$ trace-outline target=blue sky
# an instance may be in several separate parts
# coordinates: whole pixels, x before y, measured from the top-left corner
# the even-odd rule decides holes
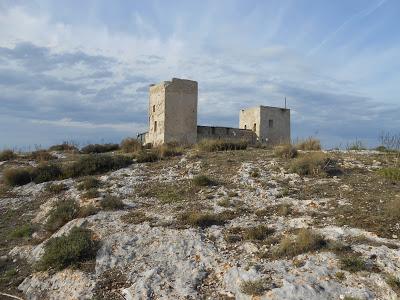
[[[370,146],[377,145],[380,131],[398,132],[400,127],[400,0],[343,0],[211,1],[22,1],[0,0],[0,148],[13,147],[25,149],[38,145],[46,146],[67,140],[82,144],[90,142],[118,142],[122,138],[146,130],[148,91],[149,84],[176,77],[193,79],[199,81],[199,124],[205,125],[237,126],[239,109],[259,105],[282,106],[285,95],[292,110],[292,138],[316,136],[328,147],[340,146],[358,139]]]

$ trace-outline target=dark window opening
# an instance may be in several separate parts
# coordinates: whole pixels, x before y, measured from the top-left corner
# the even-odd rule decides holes
[[[253,127],[253,131],[256,132],[256,123],[254,123]]]
[[[269,122],[269,128],[273,128],[273,120],[270,119]]]
[[[157,121],[155,121],[154,124],[154,132],[158,131],[157,130]]]
[[[155,112],[155,105],[153,105],[153,112]]]
[[[247,125],[244,125],[244,129],[247,129]]]

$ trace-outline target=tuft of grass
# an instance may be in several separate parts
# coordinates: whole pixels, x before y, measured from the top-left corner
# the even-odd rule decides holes
[[[133,163],[132,159],[128,157],[120,155],[115,156],[111,156],[106,154],[91,154],[81,157],[75,162],[71,164],[64,166],[63,171],[63,176],[66,178],[94,175],[101,174],[110,171],[112,171],[129,166]]]
[[[7,149],[0,152],[0,161],[8,161],[16,158],[18,156],[13,152],[15,151]]]
[[[106,195],[101,201],[100,204],[101,208],[105,210],[116,210],[123,209],[125,205],[124,204],[121,199],[120,199],[115,196],[110,195]]]
[[[53,164],[46,165],[48,164],[46,164],[42,164],[33,169],[33,181],[36,183],[40,183],[57,180],[61,179],[63,174],[61,169],[59,165]]]
[[[78,151],[78,148],[74,145],[72,143],[66,142],[61,143],[63,144],[52,145],[54,146],[49,147],[49,151]]]
[[[232,216],[229,216],[229,214],[219,213],[221,214],[207,213],[198,212],[192,211],[194,212],[186,212],[182,214],[178,217],[178,221],[182,224],[204,228],[209,227],[215,225],[222,225],[226,223]]]
[[[275,230],[264,225],[260,225],[258,226],[246,228],[244,229],[243,238],[246,240],[263,240],[275,232]]]
[[[322,236],[309,229],[301,229],[295,238],[292,238],[288,236],[283,238],[274,253],[278,257],[291,257],[296,256],[300,254],[321,249],[327,246],[327,243]]]
[[[136,139],[132,138],[127,138],[123,140],[122,139],[120,146],[122,152],[127,153],[135,153],[141,151],[143,147],[141,143]]]
[[[100,182],[96,177],[92,176],[88,176],[84,178],[83,179],[79,184],[77,187],[78,190],[87,190],[94,189],[100,187]]]
[[[76,201],[71,199],[66,200],[57,202],[56,204],[50,212],[45,226],[46,229],[51,232],[55,232],[57,230],[62,226],[68,222],[74,219],[78,216],[79,207]]]
[[[3,177],[6,183],[11,186],[21,186],[31,182],[33,177],[32,172],[32,168],[9,168],[11,169],[6,169],[3,173]]]
[[[215,180],[214,180],[209,177],[205,175],[198,175],[193,178],[193,184],[196,186],[209,186],[216,185],[216,184]]]
[[[278,157],[283,157],[281,158],[289,159],[297,157],[298,153],[297,149],[293,146],[290,144],[281,144],[283,145],[278,145],[274,147],[274,155]]]
[[[164,144],[157,148],[157,151],[160,157],[163,158],[173,157],[182,155],[183,151],[183,148],[176,145],[170,144]]]
[[[149,217],[143,212],[139,211],[133,211],[121,216],[121,220],[126,223],[135,224],[139,224],[147,221],[151,221],[153,219]]]
[[[271,281],[272,280],[264,279],[259,279],[255,280],[243,281],[240,285],[241,292],[247,295],[256,296],[261,296],[266,292],[276,287]]]
[[[198,149],[202,151],[209,152],[221,151],[238,150],[243,150],[247,149],[248,145],[248,142],[244,141],[225,140],[207,139],[202,139],[197,145]]]
[[[52,238],[48,241],[44,247],[44,254],[39,262],[38,267],[41,270],[47,270],[52,269],[57,270],[61,270],[69,266],[77,266],[81,263],[95,258],[97,250],[97,243],[92,238],[92,234],[91,230],[75,227],[70,230],[68,234],[63,236]]]
[[[345,255],[340,258],[340,265],[342,270],[345,270],[353,273],[366,270],[368,269],[365,261],[357,254],[347,254],[349,255]]]
[[[117,144],[113,144],[107,143],[109,144],[90,144],[82,148],[80,152],[84,154],[95,154],[109,152],[119,150],[119,145]]]
[[[400,168],[395,168],[391,167],[393,168],[383,168],[378,171],[379,174],[389,180],[394,181],[400,181]]]
[[[296,144],[296,148],[300,150],[309,151],[320,151],[321,149],[321,145],[320,140],[316,139],[312,137],[310,137]]]
[[[346,279],[345,273],[343,272],[339,272],[341,271],[337,272],[336,271],[335,277],[340,281],[342,281]]]
[[[288,203],[284,203],[280,205],[277,211],[277,214],[280,216],[287,216],[291,214],[293,210],[292,204]]]
[[[52,184],[47,184],[45,188],[45,191],[50,193],[53,194],[59,194],[64,191],[68,189],[68,187],[63,183],[55,184],[57,183],[50,183]]]
[[[34,230],[31,224],[25,224],[16,228],[11,232],[10,237],[13,238],[28,238],[33,234]]]
[[[324,174],[329,175],[338,175],[342,173],[342,170],[337,166],[336,161],[330,158],[325,154],[321,152],[315,152],[313,153],[308,153],[293,160],[290,165],[290,171],[296,173],[300,175],[307,175],[316,176]]]
[[[98,208],[91,204],[90,205],[84,206],[79,209],[78,216],[80,218],[84,218],[93,215],[97,214],[99,210]]]
[[[52,155],[49,151],[42,149],[40,149],[32,152],[26,156],[26,158],[31,159],[38,161],[49,161],[55,159],[56,157]]]
[[[144,150],[142,150],[137,154],[136,159],[138,163],[153,162],[160,160],[160,156],[158,152],[153,150],[148,151]]]
[[[95,188],[92,188],[86,191],[86,192],[82,194],[82,198],[85,199],[89,199],[98,198],[100,195],[99,191]]]

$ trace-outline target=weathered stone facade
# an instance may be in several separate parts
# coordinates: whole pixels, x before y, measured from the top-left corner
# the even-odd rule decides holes
[[[193,144],[202,139],[228,139],[245,140],[251,143],[259,142],[273,144],[290,141],[290,110],[281,108],[262,106],[241,110],[240,115],[240,124],[238,128],[203,126],[197,126],[198,83],[195,81],[173,78],[172,81],[165,81],[155,85],[150,85],[149,106],[149,131],[138,135],[138,139],[144,144],[151,144],[155,146],[167,143]]]

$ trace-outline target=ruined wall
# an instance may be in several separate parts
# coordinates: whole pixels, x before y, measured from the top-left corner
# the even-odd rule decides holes
[[[146,136],[146,143],[152,143],[155,145],[159,145],[164,142],[165,128],[165,94],[166,82],[163,82],[156,85],[150,85],[149,102],[149,109],[148,107],[149,115],[149,126],[148,133]]]
[[[197,137],[198,141],[205,139],[214,139],[237,140],[244,140],[252,144],[256,142],[257,138],[256,134],[250,130],[246,130],[237,128],[224,127],[202,126],[197,126]]]
[[[243,129],[247,128],[253,130],[256,134],[260,142],[270,144],[275,144],[287,142],[290,142],[290,109],[265,106],[256,107],[245,109],[240,112],[239,128]]]

